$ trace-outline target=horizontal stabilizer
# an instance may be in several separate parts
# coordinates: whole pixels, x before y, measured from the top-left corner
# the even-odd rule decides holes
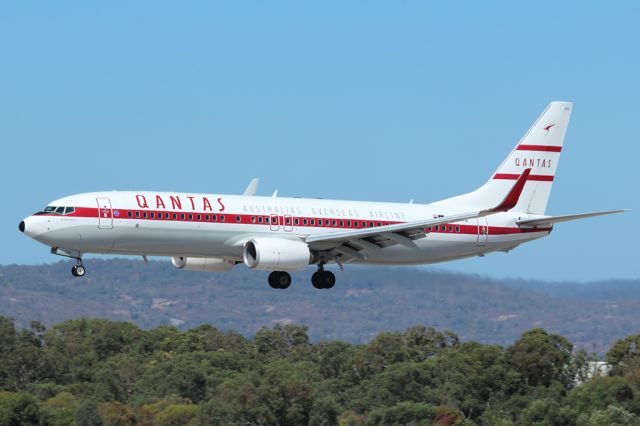
[[[536,219],[528,219],[522,220],[515,222],[520,226],[532,226],[530,227],[545,226],[552,225],[556,223],[575,220],[592,217],[625,212],[630,210],[622,209],[624,210],[618,210],[577,214],[557,216],[552,216]]]

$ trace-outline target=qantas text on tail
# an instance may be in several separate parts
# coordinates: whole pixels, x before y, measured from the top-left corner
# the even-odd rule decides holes
[[[52,253],[78,259],[71,272],[77,277],[86,274],[81,260],[84,253],[107,253],[150,256],[171,256],[174,267],[190,270],[219,272],[231,270],[234,265],[242,263],[251,268],[270,271],[268,282],[272,288],[287,288],[291,282],[289,271],[301,270],[312,263],[318,267],[311,280],[315,288],[331,288],[335,282],[335,275],[323,267],[329,263],[385,264],[390,265],[435,263],[500,251],[508,251],[523,243],[548,235],[555,223],[617,212],[622,210],[548,217],[545,212],[560,157],[572,107],[571,102],[552,102],[484,185],[472,192],[425,205],[309,199],[255,196],[257,180],[253,180],[243,195],[200,194],[155,192],[104,192],[73,195],[52,202],[40,212],[26,218],[19,225],[20,231],[51,248]]]

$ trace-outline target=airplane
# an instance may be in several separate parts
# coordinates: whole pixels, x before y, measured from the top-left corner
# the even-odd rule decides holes
[[[240,264],[258,270],[270,271],[267,282],[274,289],[287,289],[292,281],[290,273],[315,264],[317,270],[312,276],[312,285],[319,289],[332,288],[336,281],[334,273],[324,267],[333,262],[342,269],[345,264],[405,265],[430,264],[498,252],[507,252],[524,243],[549,235],[555,223],[627,211],[620,210],[553,216],[545,214],[572,109],[572,103],[556,101],[550,104],[515,146],[488,181],[474,191],[428,204],[371,202],[277,197],[277,192],[270,197],[256,195],[259,180],[253,179],[243,195],[234,195],[133,191],[95,192],[69,196],[51,202],[43,210],[25,218],[19,225],[19,231],[51,248],[51,253],[76,259],[71,273],[78,278],[86,274],[81,258],[87,253],[152,256],[169,256],[175,268],[194,271],[225,272]]]

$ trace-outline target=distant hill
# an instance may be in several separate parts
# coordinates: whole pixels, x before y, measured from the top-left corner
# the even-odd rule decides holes
[[[569,338],[573,343],[590,351],[604,352],[616,339],[640,332],[640,280],[594,282],[585,284],[506,280],[500,281],[483,277],[410,268],[377,268],[349,266],[345,272],[337,272],[338,284],[331,290],[315,290],[310,284],[311,267],[307,272],[294,274],[294,282],[288,290],[272,290],[266,283],[266,273],[249,270],[241,266],[235,272],[222,274],[189,272],[174,269],[169,262],[153,261],[145,265],[142,261],[117,259],[105,260],[88,259],[86,277],[78,279],[71,276],[69,262],[34,266],[0,266],[0,314],[14,318],[18,325],[27,325],[30,320],[39,320],[48,325],[79,317],[105,318],[130,321],[145,328],[170,323],[186,329],[206,322],[224,330],[236,330],[250,337],[262,326],[289,322],[308,325],[311,338],[316,341],[339,339],[355,343],[365,342],[381,331],[400,330],[419,324],[453,330],[463,339],[506,345],[511,343],[526,329],[541,327]]]

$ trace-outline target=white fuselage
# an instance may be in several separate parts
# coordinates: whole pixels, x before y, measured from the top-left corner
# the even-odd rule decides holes
[[[50,247],[83,253],[100,253],[157,256],[211,257],[241,263],[244,243],[252,238],[273,237],[303,241],[309,235],[389,225],[455,213],[456,205],[448,207],[446,201],[427,205],[291,198],[205,194],[140,192],[97,192],[66,197],[52,202],[50,206],[73,208],[70,213],[41,212],[24,219],[25,234]],[[479,255],[499,250],[506,251],[522,243],[547,235],[552,228],[519,228],[515,221],[531,217],[523,213],[505,212],[454,223],[425,228],[426,238],[416,239],[414,248],[399,244],[368,252],[366,256],[350,259],[351,263],[384,264],[428,264]]]

